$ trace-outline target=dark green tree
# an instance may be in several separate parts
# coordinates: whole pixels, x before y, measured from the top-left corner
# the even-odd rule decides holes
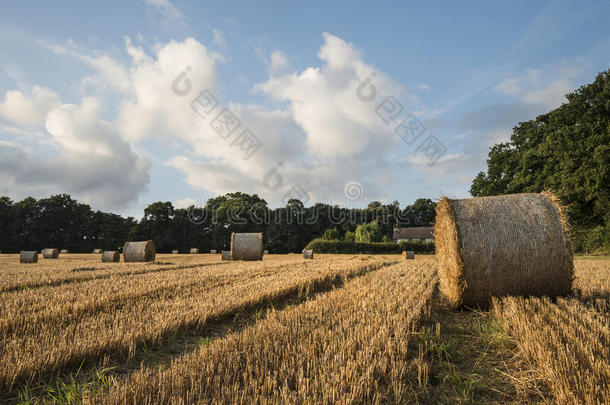
[[[473,181],[470,192],[474,196],[481,196],[550,190],[554,192],[567,207],[571,223],[576,233],[602,226],[607,230],[610,225],[610,70],[598,75],[593,83],[581,87],[572,93],[566,95],[568,102],[555,109],[530,121],[520,123],[514,128],[509,142],[494,145],[489,152],[487,172],[480,172]]]

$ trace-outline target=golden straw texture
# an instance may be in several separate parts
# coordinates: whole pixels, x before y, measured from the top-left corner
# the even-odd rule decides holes
[[[147,241],[131,242],[126,242],[124,246],[123,254],[125,262],[149,262],[154,261],[156,254],[155,246],[152,240]]]
[[[263,233],[232,233],[231,240],[231,260],[262,260],[263,254]]]
[[[102,253],[102,262],[119,262],[120,258],[120,255],[118,251],[106,251]]]
[[[458,200],[442,199],[437,206],[435,237],[441,290],[452,305],[487,306],[490,302],[491,297],[509,295],[560,296],[570,293],[573,276],[573,259],[563,213],[556,199],[552,198],[550,193],[538,194],[519,194]]]

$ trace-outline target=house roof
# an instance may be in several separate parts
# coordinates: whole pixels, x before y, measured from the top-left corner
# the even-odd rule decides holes
[[[394,228],[394,240],[405,239],[433,239],[433,227],[406,227],[402,228]]]

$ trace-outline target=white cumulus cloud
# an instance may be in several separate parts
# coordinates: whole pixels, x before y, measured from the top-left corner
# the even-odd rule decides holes
[[[51,90],[40,86],[34,86],[30,95],[18,90],[10,90],[5,93],[4,100],[0,102],[0,118],[13,124],[28,127],[32,127],[39,126],[43,124],[47,114],[50,109],[60,104],[59,96]]]

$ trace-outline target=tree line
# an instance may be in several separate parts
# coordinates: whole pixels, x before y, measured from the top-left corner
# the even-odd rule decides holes
[[[39,250],[46,247],[53,247],[78,252],[90,252],[94,249],[115,250],[130,240],[153,240],[159,252],[167,252],[177,249],[185,253],[193,246],[205,251],[211,249],[229,249],[231,232],[263,232],[265,248],[274,253],[300,252],[310,241],[330,230],[336,239],[352,238],[355,233],[373,229],[376,240],[391,240],[394,225],[405,226],[430,226],[434,220],[436,203],[429,199],[418,199],[411,205],[401,208],[396,200],[391,205],[373,201],[365,208],[345,208],[319,203],[306,208],[301,201],[295,199],[289,200],[286,206],[273,209],[269,207],[266,201],[257,195],[235,192],[209,199],[205,205],[178,209],[169,202],[154,202],[146,208],[140,220],[115,214],[92,210],[89,205],[78,202],[65,193],[37,200],[31,197],[14,203],[9,197],[0,197],[0,250],[4,253],[17,253],[21,250]],[[370,224],[359,229],[358,225]]]

